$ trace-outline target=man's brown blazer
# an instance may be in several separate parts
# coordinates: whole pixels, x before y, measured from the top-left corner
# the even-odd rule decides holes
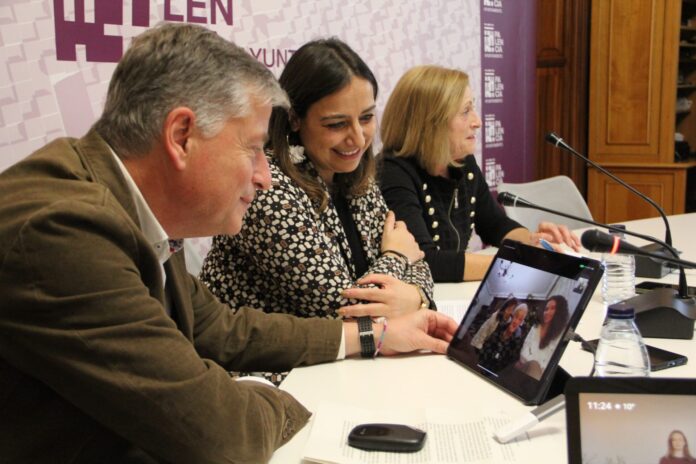
[[[165,264],[167,288],[172,300],[172,316],[166,315],[160,263],[140,229],[134,203],[111,152],[101,136],[91,131],[84,139],[58,139],[0,174],[0,461],[29,463],[176,462],[188,463],[263,462],[307,422],[309,413],[287,393],[262,385],[231,380],[227,371],[282,371],[298,365],[330,361],[336,358],[341,335],[341,322],[331,320],[304,320],[282,315],[269,315],[249,308],[234,313],[218,302],[199,281],[186,272],[182,252],[176,254]]]

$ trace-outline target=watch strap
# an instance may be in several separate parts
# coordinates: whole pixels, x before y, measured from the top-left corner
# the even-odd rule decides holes
[[[360,345],[361,349],[361,357],[366,358],[373,358],[376,349],[375,346],[372,318],[368,316],[357,317]]]

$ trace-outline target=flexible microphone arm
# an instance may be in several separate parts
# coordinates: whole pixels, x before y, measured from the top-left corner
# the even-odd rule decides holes
[[[592,220],[551,209],[532,203],[514,194],[502,191],[498,193],[497,200],[502,206],[521,207],[529,208],[538,210],[564,217],[610,230],[619,233],[623,233],[655,243],[659,244],[667,249],[678,259],[679,253],[671,246],[654,237],[606,224],[596,222]]]
[[[656,253],[649,252],[618,238],[618,237],[603,233],[595,229],[585,231],[582,235],[582,243],[584,247],[591,251],[595,252],[614,253],[640,255],[655,259],[666,261],[677,265],[692,268],[696,268],[696,262],[693,262],[678,258],[672,258]],[[613,250],[616,246],[616,251]]]
[[[530,202],[516,195],[506,192],[499,192],[497,198],[497,202],[504,206],[521,207],[526,207],[546,212],[603,228],[619,233],[623,233],[661,245],[667,249],[675,258],[679,259],[679,253],[669,244],[647,235],[627,230],[610,225],[599,223],[592,220],[543,207]],[[678,292],[680,298],[688,298],[688,287],[685,272],[683,266],[678,266],[679,272],[679,288]]]
[[[559,136],[553,132],[548,132],[545,138],[547,142],[568,152],[579,158],[592,166],[652,205],[660,214],[664,222],[666,230],[665,235],[665,242],[671,246],[672,242],[671,230],[666,216],[663,209],[653,200],[649,197],[636,189],[597,163],[585,156],[581,154],[569,145]]]

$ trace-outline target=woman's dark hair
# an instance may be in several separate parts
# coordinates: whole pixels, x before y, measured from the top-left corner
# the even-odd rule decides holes
[[[274,108],[269,123],[269,140],[266,146],[277,160],[281,170],[304,189],[321,212],[328,203],[327,193],[318,180],[307,173],[301,171],[293,164],[289,152],[289,145],[301,145],[299,134],[291,129],[290,114],[301,119],[305,117],[311,105],[323,98],[336,92],[348,85],[353,77],[359,77],[371,83],[375,100],[378,92],[378,84],[372,72],[363,60],[346,44],[337,38],[328,38],[309,42],[298,49],[290,58],[279,79],[280,84],[289,96],[291,107],[289,111],[282,108]],[[335,174],[332,188],[344,195],[358,195],[365,193],[375,175],[375,161],[371,145],[364,154],[356,170],[352,172]]]
[[[567,324],[569,317],[569,312],[568,303],[565,297],[561,295],[554,295],[547,299],[547,303],[552,300],[556,302],[556,311],[545,336],[540,341],[540,348],[543,349],[552,341],[560,336]],[[542,324],[543,322],[543,315],[542,317]],[[543,310],[545,311],[545,305]]]
[[[502,301],[502,302],[498,307],[498,311],[497,318],[499,322],[504,322],[502,318],[503,318],[504,309],[511,305],[514,305],[513,309],[517,306],[519,302],[518,302],[517,298],[511,296],[506,299]]]

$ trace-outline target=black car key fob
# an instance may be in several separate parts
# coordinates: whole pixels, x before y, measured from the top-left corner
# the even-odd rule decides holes
[[[375,423],[371,424],[362,424],[355,427],[351,430],[348,439],[348,444],[353,447],[365,450],[376,451],[407,452],[413,452],[418,451],[423,448],[426,436],[426,432],[417,428],[401,424],[390,424]]]

